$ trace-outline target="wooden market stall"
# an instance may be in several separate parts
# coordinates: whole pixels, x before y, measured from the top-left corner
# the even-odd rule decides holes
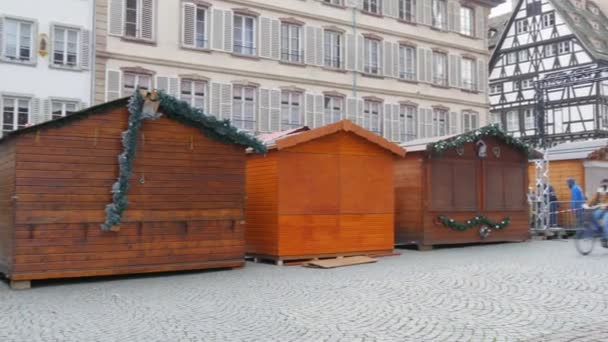
[[[413,141],[405,144],[408,153],[405,159],[396,162],[395,173],[395,239],[397,245],[415,244],[421,249],[430,249],[433,245],[526,240],[529,236],[527,193],[527,166],[529,149],[517,140],[502,133],[497,127],[492,125],[462,135]]]
[[[267,155],[251,155],[247,161],[247,202],[246,255],[271,259],[281,264],[283,260],[305,259],[317,257],[353,255],[392,251],[393,243],[394,196],[393,191],[393,167],[395,158],[405,156],[404,149],[346,120],[310,130],[303,128],[263,137],[269,150]]]
[[[121,99],[86,109],[69,116],[7,134],[0,140],[0,272],[8,277],[14,287],[29,287],[29,280],[41,279],[232,267],[243,266],[244,252],[245,147],[252,147],[262,152],[266,149],[259,141],[238,131],[226,122],[220,122],[167,95],[145,94],[135,93],[131,99]],[[159,106],[160,118],[154,111]]]

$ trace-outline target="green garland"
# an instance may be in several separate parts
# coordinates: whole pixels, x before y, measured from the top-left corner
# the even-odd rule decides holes
[[[468,143],[473,143],[481,139],[481,138],[490,136],[495,137],[503,141],[507,144],[525,153],[528,158],[532,155],[532,151],[529,146],[518,139],[506,134],[499,128],[497,124],[491,124],[489,125],[455,137],[429,144],[426,149],[436,156],[440,156],[445,151],[458,148]]]
[[[494,222],[483,216],[477,216],[462,223],[460,223],[446,216],[439,216],[439,221],[445,226],[453,230],[462,231],[466,230],[479,225],[487,225],[489,228],[501,230],[506,228],[511,222],[511,218],[507,217],[502,220],[498,222]]]
[[[129,189],[129,179],[132,174],[132,168],[137,148],[138,137],[142,121],[146,119],[157,119],[161,114],[147,114],[142,111],[145,101],[138,88],[130,98],[128,104],[129,117],[127,130],[122,133],[123,152],[118,156],[119,174],[117,181],[112,185],[112,202],[105,207],[105,222],[100,228],[104,231],[108,231],[121,223],[122,215],[128,206],[127,193]],[[229,120],[218,120],[212,116],[208,116],[198,109],[192,107],[187,103],[161,92],[159,92],[159,111],[169,118],[190,126],[199,128],[203,134],[213,139],[228,143],[236,144],[250,147],[260,153],[266,153],[266,146],[255,138],[244,132],[239,132],[237,128],[231,125]]]

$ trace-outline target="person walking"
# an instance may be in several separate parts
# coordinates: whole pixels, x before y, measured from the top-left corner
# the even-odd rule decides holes
[[[585,199],[581,188],[571,176],[567,180],[568,187],[570,188],[571,194],[571,209],[574,213],[576,228],[582,227],[583,221],[583,204],[585,203]]]

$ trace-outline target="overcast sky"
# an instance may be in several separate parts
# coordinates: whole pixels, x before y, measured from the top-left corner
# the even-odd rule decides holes
[[[503,14],[510,11],[511,9],[511,1],[514,1],[512,0],[506,0],[506,2],[492,9],[491,16],[495,16],[498,15]]]

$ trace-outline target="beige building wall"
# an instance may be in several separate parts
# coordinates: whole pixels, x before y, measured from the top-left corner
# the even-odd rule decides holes
[[[249,129],[255,132],[266,132],[289,128],[281,122],[288,109],[281,102],[281,93],[287,90],[299,92],[300,124],[315,127],[333,121],[326,110],[324,96],[338,96],[342,98],[340,116],[354,121],[368,128],[377,128],[378,133],[394,141],[399,141],[460,132],[486,123],[489,108],[486,90],[488,54],[485,23],[490,10],[489,1],[445,1],[447,22],[443,30],[432,27],[435,0],[417,0],[419,8],[414,9],[412,23],[399,19],[399,0],[384,0],[379,14],[365,13],[360,2],[357,9],[327,4],[318,0],[228,0],[222,1],[134,0],[139,12],[137,34],[146,39],[126,38],[125,16],[127,12],[125,0],[97,0],[97,28],[96,103],[130,95],[124,90],[125,72],[149,74],[153,86],[179,97],[183,96],[180,79],[194,79],[205,83],[203,112],[222,118],[235,119],[236,105],[234,85],[254,86],[256,96],[253,105],[255,123]],[[255,56],[244,56],[234,52],[234,14],[250,15],[255,21]],[[186,24],[184,6],[197,6],[206,10],[205,23],[207,46],[201,49],[184,46],[184,32],[191,32],[192,28]],[[299,38],[303,63],[287,63],[281,60],[281,25],[284,21],[301,25]],[[325,31],[337,32],[341,37],[341,68],[325,67]],[[407,45],[416,49],[416,76],[414,80],[400,79],[399,45]],[[370,59],[365,54],[365,38],[380,41],[379,75],[369,75],[364,68]],[[474,16],[471,37],[458,32],[462,20],[459,15],[461,5],[470,7]],[[435,84],[434,53],[446,54],[446,85]],[[472,78],[476,84],[472,89],[463,89],[462,58],[473,60]],[[379,103],[373,110],[364,101]],[[469,115],[476,117],[470,123]]]

